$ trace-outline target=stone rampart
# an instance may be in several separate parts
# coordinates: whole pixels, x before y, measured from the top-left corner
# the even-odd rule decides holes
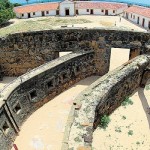
[[[150,61],[149,57],[145,55],[141,55],[129,61],[120,67],[119,67],[113,71],[108,73],[99,79],[90,86],[78,96],[75,100],[70,113],[66,127],[62,150],[78,150],[82,149],[87,150],[91,150],[92,144],[92,137],[94,129],[97,127],[100,122],[101,117],[104,115],[108,115],[113,112],[116,108],[120,106],[124,99],[131,95],[140,85],[141,81],[142,80],[144,71],[145,71],[150,63]],[[144,76],[144,78],[148,80],[148,78]]]
[[[110,48],[107,51],[107,55],[104,54],[105,62],[107,62],[106,66],[109,67],[109,62],[111,50],[109,50],[113,47],[120,48],[130,48],[130,58],[134,57],[141,54],[150,53],[150,34],[148,33],[125,31],[112,30],[108,29],[107,30],[101,29],[61,29],[57,30],[39,31],[34,32],[20,33],[13,34],[3,38],[0,38],[0,65],[1,65],[5,75],[14,76],[18,76],[44,63],[59,57],[59,52],[66,51],[72,51],[74,52],[83,50],[88,51],[93,49],[93,42],[99,42],[99,39],[103,39],[106,46]],[[97,55],[100,59],[103,55],[103,49],[101,46],[101,52],[101,56]]]
[[[1,109],[0,118],[0,145],[0,149],[4,150],[8,150],[12,146],[12,142],[13,142],[16,136],[19,131],[22,124],[32,113],[44,104],[69,87],[82,79],[86,78],[88,76],[95,74],[94,61],[94,51],[90,52],[78,53],[72,53],[52,61],[37,68],[19,77],[8,85],[2,90],[0,92],[0,104]]]

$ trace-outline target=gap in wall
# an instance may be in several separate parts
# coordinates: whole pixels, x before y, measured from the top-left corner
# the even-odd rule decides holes
[[[59,52],[59,57],[65,56],[66,55],[72,53],[72,51],[67,51],[69,52]]]
[[[111,48],[111,53],[110,62],[110,66],[109,71],[110,71],[120,66],[129,60],[130,49],[122,48]]]

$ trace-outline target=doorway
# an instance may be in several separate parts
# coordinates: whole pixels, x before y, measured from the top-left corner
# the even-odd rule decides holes
[[[108,15],[108,10],[105,10],[105,15]]]
[[[90,14],[93,14],[93,9],[91,9],[90,12]]]
[[[139,16],[137,19],[137,24],[139,24]]]
[[[28,18],[31,18],[31,16],[29,12],[28,14]]]
[[[43,10],[42,12],[42,16],[45,16],[45,14]]]
[[[142,26],[144,27],[145,25],[145,19],[143,18]]]
[[[66,9],[65,12],[66,16],[69,16],[70,14],[69,9]]]
[[[119,48],[111,48],[111,53],[110,64],[109,71],[110,71],[120,66],[129,60],[130,50],[131,49]]]

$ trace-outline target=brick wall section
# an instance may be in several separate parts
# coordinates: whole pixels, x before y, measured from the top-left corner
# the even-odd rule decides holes
[[[9,132],[5,134],[1,132],[0,145],[0,149],[5,150],[10,149],[11,145],[17,135],[13,133],[16,131],[17,133],[22,124],[33,112],[59,94],[77,82],[95,73],[94,51],[90,52],[78,53],[73,53],[63,57],[59,58],[41,66],[33,70],[28,73],[21,76],[17,79],[12,82],[11,84],[1,91],[0,98],[0,102],[6,101],[4,106],[8,106],[6,110],[1,112],[7,111],[7,113],[13,116],[8,115],[9,120],[8,121],[8,130]],[[0,129],[3,128],[2,123],[6,120],[1,113],[0,116]],[[14,127],[12,129],[10,124]],[[7,138],[6,142],[3,141]]]
[[[69,116],[67,124],[63,143],[62,150],[72,150],[77,149],[75,150],[86,149],[91,150],[92,142],[92,138],[93,130],[96,128],[100,121],[101,116],[112,113],[116,108],[120,106],[123,100],[130,95],[139,87],[142,77],[144,71],[148,66],[150,62],[150,59],[145,55],[140,55],[142,56],[138,56],[120,67],[119,67],[113,71],[108,73],[99,79],[90,86],[77,97],[75,101]]]
[[[106,30],[102,29],[60,29],[58,30],[54,30],[42,31],[22,33],[13,34],[3,38],[0,38],[0,63],[4,71],[5,75],[14,76],[18,76],[44,63],[54,59],[58,57],[59,52],[64,51],[82,51],[80,50],[88,51],[93,49],[92,45],[93,41],[99,41],[100,38],[104,38],[104,42],[107,47],[112,48],[110,47],[123,48],[128,48],[132,47],[132,52],[130,58],[132,58],[140,54],[149,53],[150,49],[147,48],[150,43],[149,41],[150,37],[149,33],[126,31],[111,30],[109,29]],[[105,61],[109,63],[109,57],[106,57]],[[107,49],[108,55],[110,55],[110,50]],[[132,43],[138,43],[138,48],[137,44]]]

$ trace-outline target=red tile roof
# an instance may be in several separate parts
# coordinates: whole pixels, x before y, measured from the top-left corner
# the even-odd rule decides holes
[[[43,11],[50,10],[54,10],[58,9],[59,5],[59,3],[44,3],[42,4],[36,4],[23,6],[15,7],[14,10],[16,13],[22,13],[20,14],[31,12]]]
[[[126,4],[117,3],[103,2],[77,2],[76,4],[76,8],[81,9],[105,9],[110,10],[110,9],[114,10],[125,7],[126,6],[128,5]]]
[[[150,18],[150,8],[138,6],[133,6],[129,7],[129,8],[124,10],[124,12],[132,13],[136,13],[136,14],[144,16],[148,18]]]

